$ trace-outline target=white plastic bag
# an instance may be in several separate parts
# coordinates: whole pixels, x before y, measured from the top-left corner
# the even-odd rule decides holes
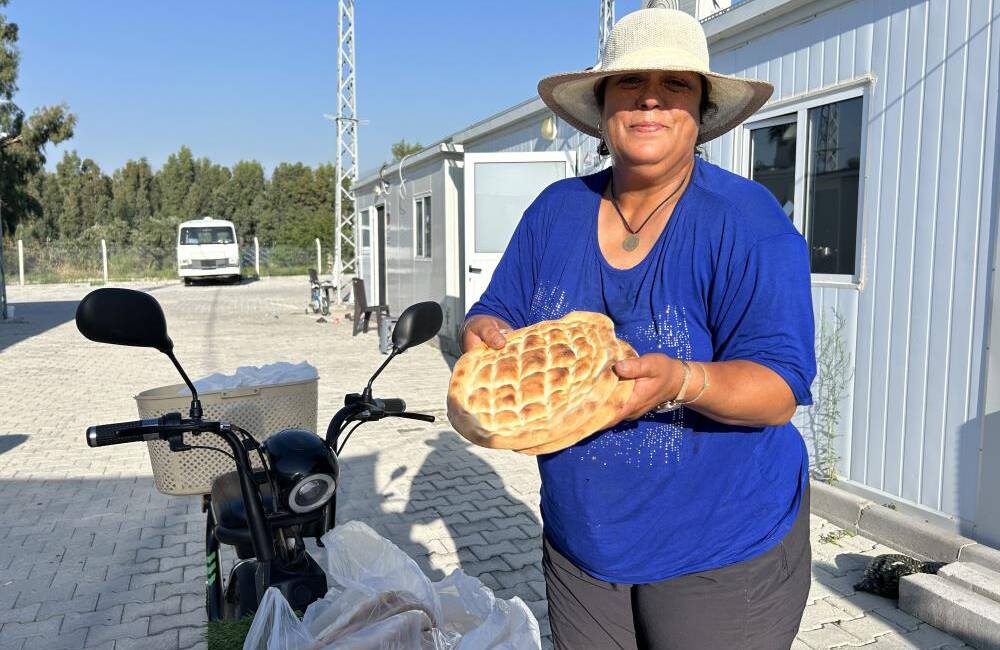
[[[307,610],[308,619],[303,621],[307,626],[310,636],[319,642],[318,648],[341,638],[350,636],[379,622],[404,613],[413,612],[422,614],[427,621],[426,630],[436,626],[436,619],[432,615],[427,606],[411,593],[404,591],[387,591],[379,593],[373,593],[353,588],[342,591],[330,590],[325,598],[310,606]]]
[[[437,645],[431,637],[432,624],[424,611],[411,610],[402,612],[345,633],[328,643],[324,638],[317,639],[308,650],[425,650],[446,650]]]
[[[286,362],[278,362],[262,366],[241,366],[231,375],[220,373],[214,373],[193,382],[197,391],[204,392],[259,386],[266,386],[313,379],[318,377],[318,370],[308,362],[304,361],[297,364]],[[186,386],[178,390],[179,395],[183,396],[190,395],[190,391]]]
[[[540,648],[540,628],[533,614],[524,601],[516,596],[509,600],[497,599],[489,588],[478,579],[467,575],[461,569],[457,569],[448,576],[434,585],[440,599],[442,611],[441,631],[458,638],[455,650],[515,650]]]
[[[243,650],[300,650],[306,647],[312,640],[304,623],[300,621],[277,587],[269,587],[265,592],[244,643]]]
[[[520,598],[498,599],[481,581],[458,570],[436,583],[430,582],[413,560],[392,543],[361,522],[347,522],[323,535],[324,555],[320,562],[327,574],[328,590],[326,596],[308,606],[302,621],[298,620],[280,593],[271,587],[264,597],[243,650],[529,650],[541,648],[539,627],[531,611]]]
[[[352,521],[337,526],[323,535],[322,540],[325,550],[325,559],[321,564],[326,574],[328,587],[331,591],[324,600],[332,601],[339,592],[349,590],[365,595],[370,599],[377,599],[378,595],[389,592],[409,592],[417,602],[424,604],[435,625],[442,619],[439,598],[432,584],[413,559],[401,551],[395,544],[381,536],[366,524],[358,521]],[[307,609],[305,620],[315,633],[312,617]]]

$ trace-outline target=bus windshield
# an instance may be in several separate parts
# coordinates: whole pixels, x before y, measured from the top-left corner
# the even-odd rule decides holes
[[[234,234],[232,228],[225,226],[207,226],[203,227],[186,227],[181,229],[180,238],[180,244],[185,245],[214,244],[230,244],[234,243]]]

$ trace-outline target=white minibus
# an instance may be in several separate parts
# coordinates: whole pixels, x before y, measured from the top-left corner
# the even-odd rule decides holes
[[[190,285],[194,278],[228,278],[236,282],[240,281],[240,253],[233,222],[205,216],[204,218],[181,223],[178,230],[177,251],[178,272],[186,285]]]

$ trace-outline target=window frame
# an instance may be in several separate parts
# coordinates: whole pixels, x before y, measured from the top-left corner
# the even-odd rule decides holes
[[[431,218],[428,225],[433,229],[432,193],[428,192],[413,196],[412,207],[413,241],[413,256],[415,260],[419,260],[428,261],[432,260],[432,250],[428,250],[424,250],[424,244],[427,243],[431,244],[431,249],[433,245],[433,239],[432,232],[429,239],[423,229],[423,225],[426,220],[426,210],[431,207]],[[419,203],[420,207],[420,215],[419,220],[417,206]]]
[[[795,181],[794,202],[796,207],[793,223],[798,231],[805,236],[804,226],[806,205],[806,175],[808,167],[808,149],[811,136],[809,129],[809,110],[822,106],[861,97],[862,103],[861,110],[860,157],[858,175],[858,196],[854,272],[850,274],[811,273],[812,285],[855,289],[860,291],[864,286],[866,233],[868,217],[866,210],[868,118],[874,77],[865,75],[850,81],[820,90],[788,98],[771,104],[767,106],[738,128],[736,152],[739,157],[736,167],[747,179],[752,177],[751,143],[751,131],[794,121],[796,125]]]

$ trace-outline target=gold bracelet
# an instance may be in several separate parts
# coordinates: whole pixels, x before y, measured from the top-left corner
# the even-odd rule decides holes
[[[660,413],[673,411],[681,407],[684,403],[683,398],[691,376],[691,368],[685,359],[678,359],[682,365],[683,371],[684,372],[681,386],[677,394],[673,400],[668,400],[661,403],[654,407],[653,411]]]

